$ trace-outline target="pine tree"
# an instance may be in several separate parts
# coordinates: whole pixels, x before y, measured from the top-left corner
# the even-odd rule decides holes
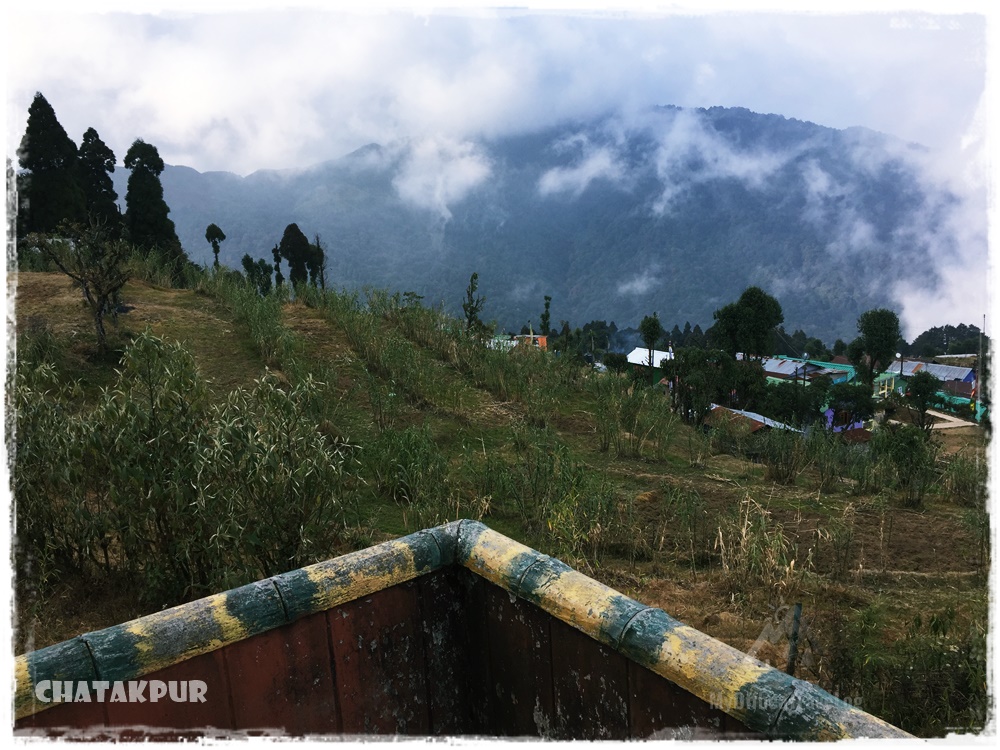
[[[273,258],[274,282],[275,288],[279,288],[282,286],[284,279],[280,269],[281,253],[278,245],[275,245],[272,251]]]
[[[19,176],[19,237],[33,232],[44,233],[55,233],[62,222],[82,222],[86,215],[86,201],[80,180],[78,150],[56,118],[54,110],[41,93],[36,93],[28,112],[27,126],[18,151],[19,165],[24,172]]]
[[[213,268],[219,269],[219,244],[226,239],[226,236],[219,226],[213,223],[206,228],[206,239],[210,244],[212,248],[214,256],[214,261]]]
[[[481,332],[485,327],[479,317],[479,315],[485,303],[485,298],[481,296],[477,295],[478,285],[478,273],[472,273],[466,292],[466,300],[462,303],[462,307],[466,320],[466,332],[477,334]]]
[[[164,199],[160,176],[165,166],[155,146],[146,143],[141,139],[137,139],[125,155],[124,166],[131,171],[127,187],[125,221],[132,243],[146,253],[159,252],[170,268],[175,281],[179,281],[187,258],[178,239],[173,221],[169,217],[169,208]]]
[[[312,247],[307,238],[294,222],[285,228],[279,247],[280,256],[287,260],[289,268],[289,280],[293,288],[299,284],[305,284],[308,280],[308,269]]]
[[[544,309],[540,319],[541,334],[547,336],[551,333],[551,316],[550,309],[552,297],[547,294],[544,298]]]
[[[308,270],[311,285],[315,287],[318,281],[320,288],[325,290],[325,280],[327,266],[324,248],[322,247],[320,235],[316,234],[313,244],[310,247],[310,254],[308,264]]]
[[[91,127],[84,134],[79,153],[80,179],[86,202],[86,211],[91,220],[106,226],[111,233],[117,232],[121,223],[121,216],[117,204],[118,195],[114,189],[111,175],[114,171],[116,159],[112,150],[103,142],[95,129]]]
[[[262,296],[266,296],[270,292],[272,284],[272,275],[274,268],[263,259],[259,259],[255,262],[249,254],[245,254],[241,261],[248,281]]]

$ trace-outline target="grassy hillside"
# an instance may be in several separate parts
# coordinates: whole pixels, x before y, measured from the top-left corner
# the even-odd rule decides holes
[[[790,605],[802,602],[805,637],[797,674],[912,732],[929,735],[983,726],[989,521],[985,511],[985,438],[976,426],[945,432],[920,509],[904,508],[904,486],[881,466],[831,464],[816,447],[785,446],[802,454],[785,482],[773,460],[755,463],[738,450],[745,435],[696,432],[670,415],[661,392],[533,351],[495,352],[463,336],[456,321],[382,291],[359,296],[311,291],[301,300],[258,299],[224,277],[206,279],[193,290],[175,290],[136,280],[126,286],[109,359],[96,358],[92,319],[64,275],[22,272],[17,279],[17,386],[8,396],[18,410],[16,493],[18,527],[16,652],[36,648],[170,605],[455,518],[472,517],[776,666],[785,668],[787,643],[782,631]],[[281,535],[284,523],[306,532]],[[253,525],[268,513],[275,516],[270,525]]]

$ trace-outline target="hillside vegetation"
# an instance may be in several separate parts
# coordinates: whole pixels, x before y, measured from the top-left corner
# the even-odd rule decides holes
[[[912,478],[885,453],[848,449],[818,431],[808,442],[774,433],[748,453],[749,436],[729,427],[708,435],[677,420],[660,389],[527,348],[493,351],[453,319],[408,297],[377,290],[357,294],[303,287],[294,301],[283,289],[263,297],[223,270],[181,291],[136,278],[125,285],[108,355],[96,356],[92,317],[64,275],[21,272],[17,278],[17,367],[7,400],[16,410],[16,651],[21,652],[452,519],[472,517],[757,657],[786,668],[788,608],[802,602],[803,636],[796,674],[911,732],[926,736],[981,729],[985,721],[989,537],[985,492],[985,437],[976,425],[946,432],[922,468],[921,503],[911,508]]]

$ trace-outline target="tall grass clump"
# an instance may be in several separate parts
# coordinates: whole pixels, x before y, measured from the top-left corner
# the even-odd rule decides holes
[[[725,518],[718,528],[715,544],[730,592],[749,604],[754,602],[760,591],[765,593],[768,604],[777,602],[793,580],[795,572],[795,562],[791,555],[792,547],[785,535],[781,524],[773,521],[770,512],[747,494],[740,502],[736,512]]]
[[[831,430],[820,428],[815,428],[809,431],[806,440],[806,448],[807,460],[815,471],[817,487],[821,492],[830,492],[837,487],[844,472],[847,459],[845,455],[849,449],[840,435]]]
[[[124,262],[130,278],[143,281],[151,285],[163,288],[173,288],[175,284],[175,274],[173,265],[167,260],[166,256],[155,250],[144,250],[136,249]]]
[[[272,289],[267,295],[262,295],[239,275],[231,273],[214,273],[206,277],[201,287],[205,293],[217,299],[232,312],[236,321],[244,325],[259,354],[269,368],[279,368],[292,352],[292,335],[282,323],[282,309],[289,299],[289,288],[283,285]]]
[[[642,458],[646,448],[651,448],[656,458],[663,459],[676,433],[677,418],[670,408],[669,402],[658,388],[651,388],[627,378],[612,374],[594,374],[587,381],[589,391],[594,399],[599,449],[603,452],[610,450],[619,458]]]
[[[743,457],[748,454],[752,456],[754,452],[756,438],[751,433],[750,423],[741,417],[735,416],[729,419],[725,412],[718,410],[719,416],[713,421],[709,439],[712,449],[717,453],[731,455],[737,457]]]
[[[708,562],[710,555],[710,539],[712,532],[706,503],[696,491],[676,487],[664,486],[662,489],[665,517],[658,533],[658,550],[662,551],[667,540],[667,530],[669,529],[673,555],[676,562],[686,561],[693,571]]]
[[[885,456],[885,451],[879,446],[888,436],[883,430],[877,430],[868,444],[849,445],[844,447],[841,477],[850,483],[850,493],[855,496],[878,495],[891,485],[892,478],[892,470]]]
[[[943,488],[950,498],[958,504],[966,507],[977,508],[983,505],[987,497],[988,465],[984,457],[977,453],[971,456],[962,450],[950,458],[943,476]]]
[[[765,479],[783,484],[793,484],[806,466],[808,461],[808,453],[805,439],[798,433],[790,430],[778,429],[761,430],[753,436],[753,452],[765,466]]]
[[[382,433],[362,450],[361,457],[362,465],[379,497],[403,506],[432,505],[447,502],[449,484],[447,460],[435,443],[426,427],[409,427],[402,430],[389,430]]]
[[[826,529],[824,536],[830,548],[832,560],[832,576],[839,581],[845,579],[854,559],[855,545],[856,510],[853,503],[847,503],[840,517],[832,520]]]
[[[875,458],[884,462],[890,474],[892,484],[904,507],[915,508],[921,507],[924,497],[937,480],[936,461],[939,447],[932,437],[920,429],[911,425],[885,427],[878,431],[869,445]]]
[[[636,514],[634,497],[618,497],[608,485],[594,482],[559,498],[551,506],[546,522],[547,529],[556,542],[561,552],[593,568],[599,565],[611,554],[634,563],[640,559],[649,559],[652,549],[645,529]]]

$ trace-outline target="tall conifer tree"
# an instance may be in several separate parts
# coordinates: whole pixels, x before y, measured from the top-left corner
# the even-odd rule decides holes
[[[160,176],[165,166],[155,146],[146,143],[141,139],[136,139],[124,157],[124,166],[131,171],[127,185],[125,221],[132,243],[147,253],[158,251],[170,265],[175,281],[179,280],[183,266],[187,259],[177,235],[173,221],[169,217],[169,208],[164,199]]]
[[[110,231],[116,231],[122,219],[117,204],[118,195],[114,189],[111,175],[114,171],[116,158],[112,150],[103,142],[95,129],[91,127],[84,134],[79,153],[79,157],[81,184],[85,195],[87,215],[92,219],[107,226]]]
[[[280,256],[287,260],[289,268],[289,281],[293,287],[299,284],[304,284],[308,282],[309,276],[308,270],[312,248],[307,238],[294,222],[285,228],[279,247]]]
[[[19,199],[18,234],[23,236],[31,232],[48,233],[56,232],[61,222],[82,222],[86,215],[84,194],[80,181],[77,148],[57,119],[53,108],[41,93],[36,93],[28,112],[27,126],[18,151],[19,165],[24,172],[19,176]]]

